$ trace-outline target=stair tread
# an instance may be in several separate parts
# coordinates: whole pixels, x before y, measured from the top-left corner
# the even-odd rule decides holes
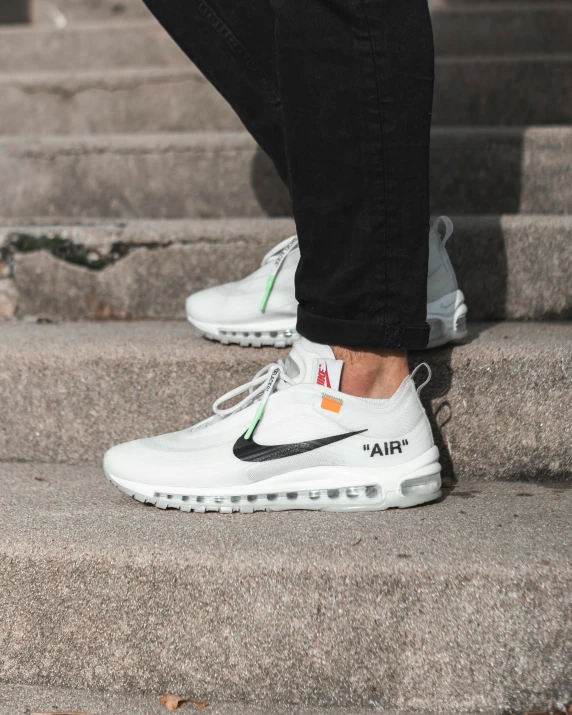
[[[304,512],[261,513],[254,516],[196,515],[147,507],[124,495],[105,480],[101,466],[1,462],[0,471],[4,497],[0,503],[0,522],[4,524],[0,552],[18,558],[28,555],[38,559],[51,555],[67,560],[101,558],[118,563],[151,563],[155,554],[175,565],[181,560],[210,563],[223,556],[227,562],[224,569],[251,569],[254,562],[267,568],[285,559],[295,571],[309,562],[340,577],[340,570],[402,571],[463,572],[468,568],[539,569],[539,558],[551,559],[553,569],[572,568],[572,530],[566,528],[572,506],[572,488],[565,483],[527,481],[525,474],[521,482],[485,482],[462,480],[454,489],[445,489],[442,501],[418,508],[348,515]],[[358,563],[354,549],[356,538],[361,538]],[[38,522],[42,522],[42,539],[38,541]],[[433,536],[426,541],[422,536],[428,532]],[[399,554],[410,552],[407,561]],[[333,563],[332,550],[339,550]],[[234,538],[239,542],[230,550]]]
[[[86,713],[90,715],[166,715],[165,705],[160,702],[160,693],[141,693],[125,691],[103,693],[93,690],[8,684],[2,684],[2,697],[0,701],[0,715],[11,715],[32,711],[51,711],[56,703],[58,712],[62,710]],[[209,715],[410,715],[410,711],[400,711],[374,708],[346,707],[321,707],[298,705],[277,705],[270,703],[259,705],[248,704],[244,702],[220,703],[208,701],[207,706]],[[202,712],[197,707],[183,704],[179,711],[184,714]],[[192,684],[183,691],[188,697],[192,690]],[[414,715],[430,715],[422,711],[417,711]],[[455,715],[471,715],[456,711]]]
[[[429,710],[475,710],[481,702],[494,712],[510,697],[515,709],[565,695],[571,665],[561,654],[572,634],[567,612],[572,584],[572,530],[568,529],[572,490],[560,484],[462,482],[438,503],[414,509],[370,514],[262,513],[251,515],[195,515],[146,507],[122,495],[104,480],[100,467],[2,463],[0,467],[2,540],[0,544],[0,604],[6,617],[0,620],[5,680],[23,683],[180,693],[189,691],[206,700],[369,706],[408,703]]]
[[[29,359],[41,361],[49,354],[68,355],[68,360],[83,359],[89,355],[139,357],[143,360],[151,358],[163,361],[189,359],[189,351],[193,352],[197,359],[226,364],[242,356],[254,356],[259,361],[279,355],[282,351],[272,348],[263,348],[251,350],[222,345],[205,340],[184,321],[139,321],[65,322],[47,325],[25,320],[0,322],[0,360],[30,350]],[[470,323],[471,331],[467,341],[454,347],[453,356],[460,356],[464,354],[478,356],[480,352],[494,346],[503,357],[514,356],[533,358],[536,352],[554,354],[569,350],[572,338],[572,322],[517,322],[508,321],[493,323]],[[78,350],[76,354],[67,352],[72,348]]]

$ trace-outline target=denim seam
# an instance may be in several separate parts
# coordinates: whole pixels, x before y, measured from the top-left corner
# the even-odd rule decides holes
[[[279,93],[277,89],[271,81],[261,70],[257,62],[249,53],[218,14],[203,0],[198,0],[197,6],[204,16],[211,24],[216,31],[224,38],[227,43],[246,63],[247,67],[257,75],[262,85],[270,94],[273,101],[277,106],[281,107],[281,102]]]
[[[387,287],[388,277],[387,254],[387,242],[388,238],[387,233],[388,229],[387,210],[387,186],[385,170],[386,161],[386,157],[384,135],[384,124],[383,111],[380,96],[380,83],[377,64],[375,56],[375,47],[365,0],[360,0],[366,20],[368,34],[377,92],[379,121],[380,127],[380,138],[382,150],[382,171],[384,206],[383,211],[385,225],[384,248],[384,321],[387,317]]]

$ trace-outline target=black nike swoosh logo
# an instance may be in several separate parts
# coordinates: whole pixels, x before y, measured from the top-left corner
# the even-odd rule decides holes
[[[262,462],[299,455],[328,445],[362,433],[367,431],[367,429],[308,441],[288,444],[270,445],[261,445],[255,442],[253,438],[246,440],[242,434],[233,446],[233,454],[239,459],[243,461],[254,462]]]

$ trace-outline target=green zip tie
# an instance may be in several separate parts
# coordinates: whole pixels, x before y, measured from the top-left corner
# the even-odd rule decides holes
[[[263,298],[259,308],[260,312],[264,312],[272,289],[276,278],[276,274],[270,274],[267,281]]]
[[[255,416],[248,429],[244,436],[244,439],[249,440],[256,426],[261,418],[265,408],[265,403],[261,402],[258,407]]]

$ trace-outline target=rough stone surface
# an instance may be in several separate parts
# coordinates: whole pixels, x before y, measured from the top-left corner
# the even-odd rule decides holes
[[[125,67],[158,67],[182,65],[188,66],[189,60],[160,25],[154,20],[140,19],[114,23],[104,22],[93,22],[74,24],[63,29],[57,29],[52,26],[35,24],[29,27],[18,27],[0,28],[0,71],[5,72],[71,71],[78,72],[84,70],[113,69]]]
[[[84,137],[0,138],[0,217],[59,216],[90,216],[136,218],[197,218],[246,217],[286,215],[290,212],[289,197],[269,161],[246,133],[214,133],[118,135]],[[572,213],[572,128],[534,128],[523,130],[512,128],[434,129],[432,147],[432,203],[434,212],[469,213]]]
[[[474,7],[474,9],[492,7],[503,7],[524,8],[537,5],[550,7],[557,6],[570,6],[570,0],[507,0],[499,2],[499,0],[429,0],[429,5],[431,10],[447,7],[458,8],[467,8]]]
[[[572,33],[572,5],[568,2],[508,3],[496,2],[469,4],[445,7],[434,7],[432,17],[436,51],[438,55],[457,55],[563,53],[570,52],[570,37]]]
[[[190,293],[221,282],[239,279],[258,267],[263,256],[272,246],[296,231],[290,219],[237,220],[132,222],[122,223],[9,227],[0,227],[0,246],[21,234],[45,236],[69,237],[84,248],[86,254],[105,257],[125,253],[124,257],[102,270],[93,270],[68,263],[44,251],[13,254],[13,276],[20,295],[19,316],[42,314],[65,319],[132,319],[185,318],[184,299]]]
[[[15,284],[13,280],[9,278],[0,278],[0,319],[7,319],[15,317],[17,311],[19,294]]]
[[[105,482],[100,469],[26,464],[2,464],[0,604],[4,616],[0,621],[0,682],[83,688],[183,693],[210,701],[377,706],[407,710],[511,711],[545,707],[571,698],[572,663],[565,653],[572,636],[572,530],[568,529],[572,492],[561,485],[462,483],[439,503],[415,509],[370,514],[280,513],[245,515],[196,515],[156,510],[126,498]]]
[[[3,0],[0,9],[0,25],[5,24],[12,24],[29,23],[31,19],[31,4],[30,0]]]
[[[0,138],[0,216],[91,216],[132,218],[145,217],[161,218],[254,217],[267,214],[283,215],[289,211],[289,197],[269,161],[246,133],[218,133],[131,135],[115,135],[95,137]]]
[[[81,711],[90,715],[166,715],[165,705],[160,702],[161,695],[157,693],[112,692],[110,693],[76,689],[3,684],[0,688],[0,715],[30,715],[30,711],[47,711],[56,710],[55,715],[62,710],[77,712]],[[277,705],[270,703],[262,705],[247,704],[243,702],[228,704],[208,702],[206,711],[189,702],[181,704],[176,711],[182,715],[188,715],[206,712],[210,715],[408,715],[408,713],[384,709],[347,707],[340,708],[332,707],[323,708],[310,705]],[[415,711],[413,715],[429,715],[427,711]],[[456,715],[470,715],[463,713],[456,713]]]
[[[443,58],[437,61],[436,68],[434,106],[432,118],[433,126],[461,125],[465,126],[498,125],[528,126],[572,123],[572,55],[547,54],[534,56],[508,55],[504,57],[492,56]]]
[[[184,298],[192,292],[220,283],[241,278],[256,268],[265,252],[283,238],[295,232],[294,223],[288,219],[156,221],[47,222],[37,221],[21,226],[8,222],[0,225],[0,246],[8,247],[20,235],[66,238],[88,254],[109,261],[111,256],[124,255],[102,270],[93,270],[68,263],[45,252],[12,253],[12,273],[19,292],[18,316],[43,314],[55,319],[129,318],[133,319],[184,318]],[[504,216],[453,216],[456,230],[447,247],[468,303],[472,320],[572,320],[572,217],[508,215]]]
[[[105,21],[110,24],[129,19],[144,18],[149,19],[151,16],[144,3],[140,0],[35,0],[34,15],[39,25],[46,25],[59,29],[65,28],[78,22],[92,22]]]
[[[61,30],[50,24],[36,24],[32,26],[0,28],[0,71],[7,72],[70,70],[73,64],[74,71],[108,68],[188,65],[188,59],[155,20],[142,19],[130,20],[74,23]],[[572,7],[565,3],[547,5],[497,5],[436,8],[433,13],[433,26],[437,55],[455,55],[565,53],[570,51],[570,37],[572,33]]]
[[[88,134],[93,133],[243,130],[243,126],[231,107],[189,62],[183,67],[111,69],[69,73],[24,72],[0,74],[0,102],[2,106],[2,133],[12,135]],[[564,124],[572,122],[572,55],[539,55],[533,56],[454,57],[437,60],[433,125],[507,125]]]
[[[33,135],[144,132],[243,130],[242,124],[230,106],[189,62],[185,67],[110,69],[95,71],[52,73],[28,72],[0,75],[0,101],[2,105],[3,133],[13,135]]]
[[[273,349],[246,349],[213,344],[197,336],[186,323],[108,323],[45,325],[6,323],[0,326],[0,403],[4,406],[0,430],[0,459],[72,462],[99,462],[106,448],[118,442],[184,428],[209,415],[214,398],[250,379],[261,367],[286,353]],[[566,323],[474,325],[468,344],[414,355],[412,362],[429,361],[435,376],[424,392],[440,449],[444,475],[487,480],[532,478],[572,480],[572,325]]]

